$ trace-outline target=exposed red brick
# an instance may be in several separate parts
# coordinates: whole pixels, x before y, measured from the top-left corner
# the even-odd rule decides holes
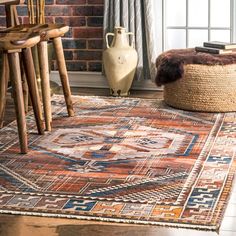
[[[25,24],[28,24],[29,22],[28,16],[22,16],[21,18],[20,16],[20,21]],[[48,23],[55,23],[55,21],[54,17],[45,17],[45,22]]]
[[[86,26],[86,18],[84,16],[80,17],[75,16],[71,17],[66,16],[64,17],[58,16],[60,17],[55,17],[55,23],[62,23],[67,25],[71,27],[77,27]]]
[[[80,50],[77,52],[78,56],[77,55],[78,60],[83,60],[90,61],[94,60],[97,61],[102,59],[102,51],[97,51],[99,50],[94,51],[93,49],[93,51],[85,50]]]
[[[63,23],[69,26],[70,28],[63,38],[63,43],[66,61],[68,70],[77,71],[101,71],[102,67],[103,34],[103,16],[104,0],[46,0],[46,4],[45,13],[46,17],[45,21],[48,23]],[[27,11],[26,4],[17,7],[20,22],[28,23]],[[5,27],[5,15],[4,6],[0,6],[0,27]],[[52,64],[52,69],[57,69],[55,59]]]
[[[73,15],[78,16],[103,16],[103,6],[77,6],[73,7]]]
[[[64,49],[86,49],[86,40],[82,39],[74,39],[68,38],[70,39],[63,39],[63,45]]]
[[[55,21],[54,17],[52,17],[48,16],[50,17],[45,17],[45,22],[48,23],[55,23]]]
[[[103,5],[104,4],[104,0],[87,0],[88,5],[89,4],[93,4],[93,5],[97,4],[98,5]]]
[[[5,26],[6,24],[6,18],[4,17],[0,17],[0,26]]]
[[[102,27],[103,25],[103,17],[99,17],[101,16],[97,17],[87,17],[87,26],[96,27]]]
[[[5,16],[5,9],[4,5],[0,5],[0,14],[1,16]]]
[[[87,65],[86,61],[67,61],[66,64],[68,70],[73,71],[87,71]]]
[[[61,5],[85,5],[86,4],[86,0],[56,0],[56,4]]]
[[[52,5],[45,7],[45,15],[48,16],[70,16],[72,11],[72,7],[68,6],[56,6],[56,7]]]
[[[100,39],[103,37],[103,29],[101,28],[93,28],[88,27],[86,28],[75,28],[73,33],[73,37],[76,38],[85,38],[89,39],[93,38]]]
[[[96,61],[98,62],[88,62],[88,66],[87,66],[89,71],[94,71],[98,72],[102,71],[102,62],[100,61]]]
[[[102,49],[103,47],[103,39],[96,39],[92,40],[90,40],[86,41],[88,42],[88,49]]]

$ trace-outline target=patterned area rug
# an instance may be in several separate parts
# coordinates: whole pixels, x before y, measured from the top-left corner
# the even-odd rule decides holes
[[[18,139],[15,122],[2,129],[0,133],[1,152],[0,157],[0,212],[5,213],[61,217],[131,223],[137,223],[214,230],[219,228],[230,192],[236,165],[234,157],[236,148],[236,113],[219,114],[190,112],[178,110],[167,107],[160,101],[152,99],[142,99],[80,96],[74,96],[76,116],[71,118],[66,117],[66,112],[62,96],[55,96],[53,102],[53,131],[43,136],[37,135],[32,115],[28,116],[30,151],[26,156],[18,154]]]

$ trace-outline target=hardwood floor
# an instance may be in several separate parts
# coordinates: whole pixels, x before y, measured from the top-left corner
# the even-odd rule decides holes
[[[190,236],[217,236],[217,233],[211,232],[163,227],[151,226],[119,224],[91,221],[87,221],[67,219],[42,217],[21,216],[4,214],[0,214],[0,236]],[[222,236],[236,236],[236,186],[234,186],[232,193],[219,235]],[[88,95],[105,96],[109,94],[109,91],[104,89],[86,89],[72,89],[73,94]],[[157,91],[133,91],[130,96],[134,97],[155,98],[162,97],[162,93]],[[14,112],[12,100],[9,95],[5,120],[5,125],[14,119]]]

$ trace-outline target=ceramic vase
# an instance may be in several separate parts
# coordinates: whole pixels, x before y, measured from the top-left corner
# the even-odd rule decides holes
[[[137,53],[134,47],[134,34],[131,32],[126,32],[125,28],[121,27],[115,27],[114,33],[106,33],[106,44],[107,48],[103,51],[103,61],[105,73],[107,78],[110,89],[110,94],[114,96],[129,96],[129,91],[131,87],[134,76],[136,70],[138,58]],[[107,38],[110,36],[114,37],[110,46]],[[130,45],[129,39],[130,35],[132,37]]]

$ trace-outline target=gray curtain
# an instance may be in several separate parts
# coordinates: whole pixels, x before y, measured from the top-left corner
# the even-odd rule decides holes
[[[154,30],[153,21],[154,23],[153,14],[153,0],[104,0],[104,34],[114,31],[114,27],[119,26],[125,27],[128,32],[133,32],[135,35],[135,46],[138,53],[138,64],[136,74],[136,80],[149,79],[154,80],[155,74],[155,63],[156,55],[154,43]]]

